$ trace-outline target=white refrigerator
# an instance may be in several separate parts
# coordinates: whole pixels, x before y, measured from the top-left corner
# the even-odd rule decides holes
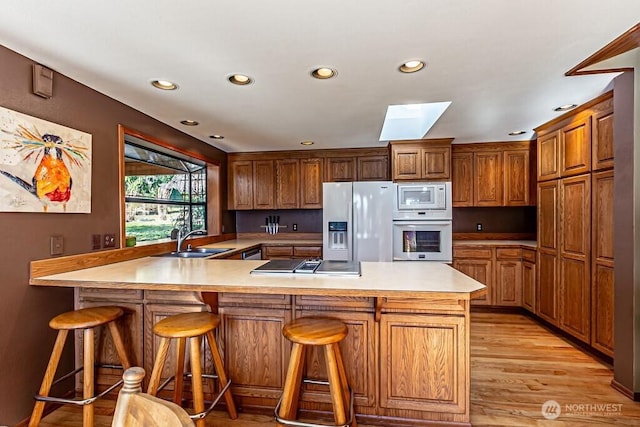
[[[393,244],[392,240],[393,224],[392,217],[395,187],[392,182],[382,181],[323,183],[323,259],[330,260],[385,261],[393,261]]]

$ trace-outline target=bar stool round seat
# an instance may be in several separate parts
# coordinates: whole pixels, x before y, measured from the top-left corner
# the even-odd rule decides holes
[[[291,354],[282,396],[275,409],[275,419],[279,425],[321,427],[325,424],[304,423],[296,420],[300,391],[302,382],[328,385],[330,390],[335,426],[350,426],[357,427],[357,422],[353,413],[353,395],[349,387],[340,350],[339,344],[348,334],[347,326],[341,321],[333,318],[312,316],[300,318],[286,324],[282,330],[283,335],[293,343]],[[305,354],[308,346],[318,346],[323,347],[328,377],[328,381],[310,380],[303,377],[306,359]]]
[[[121,336],[116,323],[125,313],[121,307],[113,306],[99,306],[80,309],[59,314],[50,320],[49,325],[52,329],[59,331],[38,393],[35,397],[36,401],[29,423],[29,427],[36,427],[40,423],[46,402],[61,404],[71,404],[83,406],[83,426],[92,427],[94,423],[94,412],[93,403],[122,384],[122,379],[99,394],[94,395],[95,344],[94,340],[96,327],[103,326],[108,327],[123,369],[128,369],[131,365]],[[54,380],[55,375],[67,336],[70,330],[83,330],[83,366],[59,378]],[[52,385],[76,374],[83,370],[83,398],[80,400],[48,396]]]
[[[217,345],[213,331],[218,327],[220,321],[217,315],[207,312],[195,312],[178,314],[167,317],[157,322],[153,327],[154,334],[160,337],[157,353],[149,383],[147,393],[155,397],[169,382],[174,381],[174,387],[173,402],[179,405],[182,403],[183,381],[185,377],[191,377],[194,415],[190,415],[198,427],[204,427],[206,416],[224,395],[227,410],[231,419],[237,419],[237,413],[230,389],[231,382],[227,377]],[[160,384],[161,376],[169,348],[171,339],[176,339],[176,353],[175,374]],[[202,335],[206,337],[210,349],[216,374],[202,374],[200,342]],[[209,407],[205,409],[204,402],[203,378],[217,379],[219,383],[219,391]],[[190,363],[191,372],[185,372],[184,365],[187,339],[189,339]]]

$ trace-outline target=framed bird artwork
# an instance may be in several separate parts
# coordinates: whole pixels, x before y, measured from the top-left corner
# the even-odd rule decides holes
[[[90,134],[0,107],[0,211],[9,212],[80,213],[91,213],[91,160],[92,136]]]

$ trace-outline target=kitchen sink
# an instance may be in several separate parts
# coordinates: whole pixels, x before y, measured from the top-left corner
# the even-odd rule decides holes
[[[168,253],[158,255],[156,256],[165,257],[191,258],[204,258],[208,257],[231,250],[235,248],[193,248],[193,249],[182,251],[177,252],[175,251]]]

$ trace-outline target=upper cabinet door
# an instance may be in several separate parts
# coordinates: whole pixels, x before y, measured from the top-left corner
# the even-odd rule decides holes
[[[356,164],[355,157],[329,157],[325,159],[325,182],[347,182],[356,180]]]
[[[504,199],[504,206],[526,206],[530,204],[530,182],[529,153],[527,150],[505,150],[503,156]]]
[[[274,162],[273,160],[262,160],[258,161],[254,161],[253,180],[254,209],[275,209],[275,185]]]
[[[473,206],[473,153],[469,152],[458,153],[454,151],[451,156],[452,188],[452,207],[468,207]]]
[[[297,159],[278,159],[276,162],[276,209],[296,209],[300,207],[300,161]]]
[[[559,148],[559,131],[558,131],[539,137],[537,143],[538,154],[537,158],[538,162],[538,181],[545,181],[561,177],[560,176],[560,169],[559,165],[560,161],[559,156],[560,155]]]
[[[474,189],[474,194],[475,206],[501,206],[503,202],[502,156],[502,152],[495,152],[478,152],[474,153],[474,174],[476,178]]]
[[[229,176],[228,208],[231,210],[248,210],[253,209],[253,161],[233,161],[228,164]]]
[[[599,170],[613,168],[614,164],[613,116],[614,117],[612,100],[608,100],[602,103],[603,110],[593,115],[592,166],[593,170]]]
[[[319,158],[315,158],[311,159],[300,159],[300,208],[311,209],[322,208],[322,193],[323,171],[323,159]]]
[[[451,177],[450,167],[451,163],[451,147],[434,147],[430,148],[424,148],[421,150],[422,160],[422,178],[428,180],[437,180],[450,179]]]
[[[591,168],[591,115],[577,120],[562,128],[560,132],[560,146],[561,168],[560,172],[562,177],[577,175],[584,173],[589,172]]]
[[[370,156],[357,156],[357,169],[358,181],[387,181],[389,178],[389,171],[388,156],[384,155],[374,155]]]
[[[393,180],[418,180],[422,178],[422,155],[421,148],[417,146],[404,147],[400,146],[392,146],[393,176]]]

